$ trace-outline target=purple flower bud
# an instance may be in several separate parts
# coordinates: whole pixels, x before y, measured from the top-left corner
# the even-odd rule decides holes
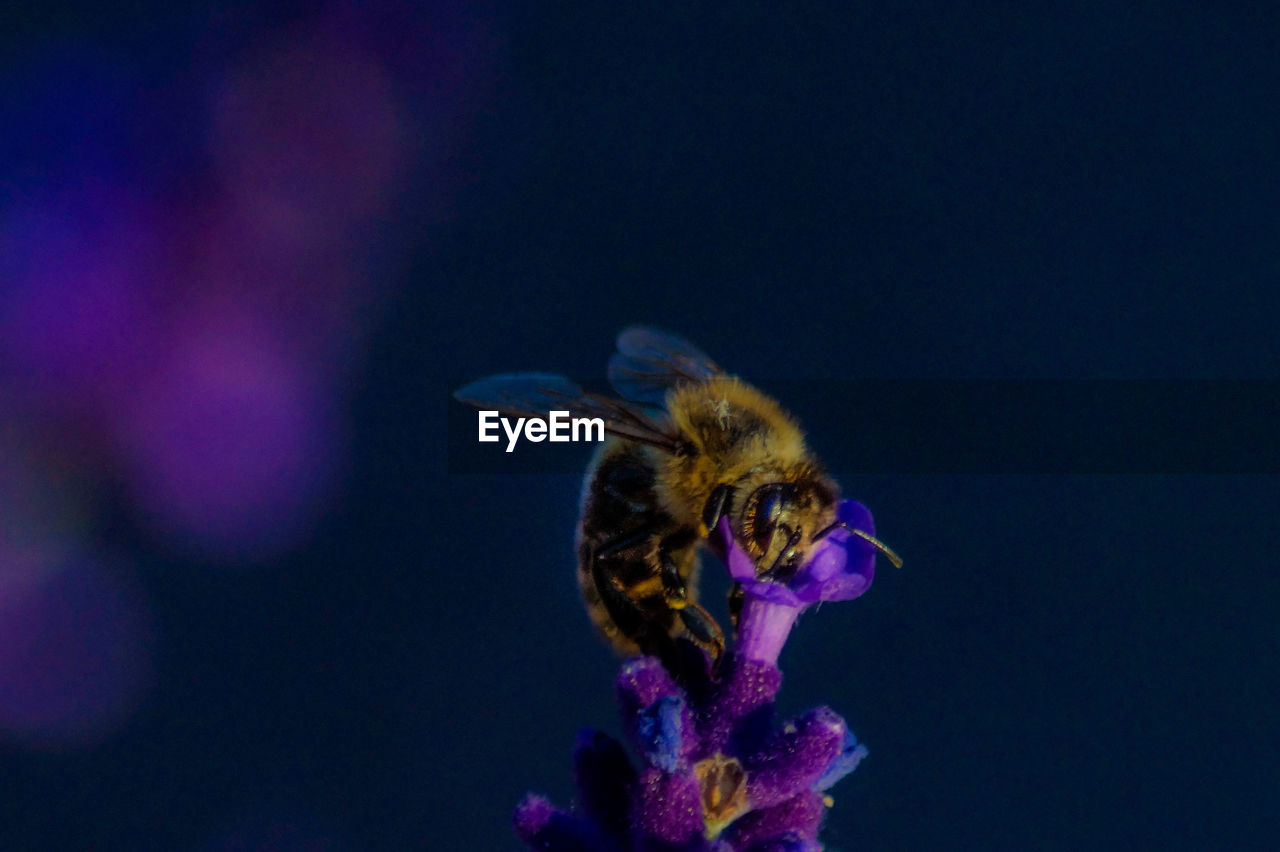
[[[513,825],[517,834],[531,848],[553,852],[605,852],[619,847],[605,836],[597,826],[588,821],[567,815],[555,808],[544,798],[530,794],[519,805],[513,818]]]
[[[686,707],[685,702],[678,697],[668,696],[660,699],[641,711],[636,717],[635,736],[641,752],[651,765],[669,772],[675,771],[680,759],[683,740],[684,719]]]
[[[726,748],[732,740],[750,736],[754,729],[771,724],[773,703],[781,685],[782,675],[774,664],[735,656],[728,662],[728,671],[713,691],[704,715],[706,744],[708,752]]]
[[[829,708],[822,707],[811,711],[787,726],[756,754],[752,756],[746,766],[749,776],[749,799],[754,807],[765,808],[778,804],[800,793],[811,790],[840,754],[847,729],[843,719]]]
[[[850,771],[865,754],[840,716],[826,707],[810,711],[778,730],[773,725],[773,703],[782,678],[776,666],[730,654],[723,660],[718,677],[686,674],[678,685],[654,657],[625,662],[617,683],[624,721],[646,766],[636,773],[619,743],[598,732],[580,732],[574,759],[582,815],[564,814],[539,797],[528,797],[514,818],[518,834],[535,850],[629,850],[639,852],[817,852],[816,835],[825,811],[823,791]]]
[[[651,764],[672,772],[679,760],[688,760],[700,748],[694,713],[685,696],[656,658],[645,657],[632,660],[624,664],[617,681],[617,693],[622,716],[627,723],[633,744]]]
[[[658,660],[652,657],[640,657],[624,663],[617,680],[617,693],[624,717],[629,718],[642,709],[651,705],[660,698],[681,696],[681,691]]]
[[[873,536],[872,516],[860,503],[844,500],[837,506],[837,523],[813,545],[805,562],[783,579],[757,577],[755,565],[733,537],[727,519],[719,527],[730,572],[744,590],[736,646],[712,667],[709,656],[690,641],[678,640],[669,671],[657,657],[638,658],[624,663],[616,684],[624,725],[645,765],[637,774],[617,741],[590,731],[580,734],[574,765],[585,817],[564,814],[539,797],[529,796],[515,813],[516,832],[535,850],[629,850],[633,852],[820,852],[817,834],[830,799],[822,793],[854,769],[867,753],[837,713],[822,706],[775,731],[773,704],[783,678],[776,664],[781,647],[800,612],[816,602],[854,599],[866,591],[872,581],[875,547],[853,531]]]
[[[858,743],[852,731],[846,727],[841,750],[815,784],[814,789],[820,792],[825,791],[854,770],[858,765],[868,754],[866,747]]]
[[[822,852],[822,845],[815,840],[807,839],[795,832],[788,832],[785,834],[753,845],[745,852]]]
[[[652,767],[643,771],[638,779],[634,815],[634,825],[641,837],[651,838],[667,844],[683,844],[701,840],[704,825],[698,780],[692,772],[673,774]]]
[[[636,775],[621,743],[601,732],[586,729],[579,733],[574,752],[574,774],[583,807],[587,814],[609,833],[616,835],[622,835],[628,826],[630,803]]]
[[[775,845],[783,841],[793,843],[798,840],[815,840],[825,812],[825,805],[820,794],[812,791],[805,791],[775,806],[750,812],[733,824],[727,833],[728,839],[735,849],[742,850],[797,848]]]

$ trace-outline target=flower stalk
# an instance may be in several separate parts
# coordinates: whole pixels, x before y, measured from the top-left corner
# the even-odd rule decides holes
[[[719,528],[727,568],[744,593],[736,646],[717,666],[695,645],[679,639],[680,650],[690,662],[673,674],[655,657],[639,657],[623,664],[617,683],[617,696],[627,737],[642,766],[634,768],[621,742],[592,729],[580,732],[573,760],[579,795],[576,813],[559,810],[544,798],[530,794],[517,809],[513,822],[516,832],[532,849],[578,852],[821,852],[817,836],[830,799],[826,791],[856,767],[867,754],[837,712],[822,706],[778,726],[774,719],[774,700],[782,683],[779,655],[800,613],[816,602],[854,599],[867,591],[873,578],[875,547],[866,539],[873,534],[871,514],[860,504],[842,500],[837,509],[838,524],[815,544],[804,564],[786,579],[757,576],[754,563],[736,542],[726,519]]]

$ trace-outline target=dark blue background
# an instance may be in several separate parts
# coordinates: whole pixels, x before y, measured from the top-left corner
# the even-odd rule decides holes
[[[771,380],[865,378],[1277,377],[1280,303],[1280,67],[1277,19],[1233,4],[1069,3],[1047,10],[1007,4],[673,4],[660,8],[594,3],[494,4],[473,11],[500,35],[495,86],[450,168],[463,182],[448,216],[416,215],[412,197],[396,228],[416,249],[380,328],[351,412],[354,438],[343,496],[308,547],[253,573],[185,573],[143,548],[144,577],[162,636],[156,690],[128,729],[95,751],[51,756],[6,751],[0,763],[0,822],[8,849],[197,849],[246,801],[281,802],[314,818],[346,849],[516,849],[507,820],[527,789],[570,801],[570,747],[580,725],[619,731],[611,696],[616,661],[590,631],[571,576],[576,477],[448,475],[444,432],[451,382],[519,368],[598,377],[620,327],[641,321],[685,333],[729,369],[769,389]],[[1275,725],[1280,484],[1273,476],[911,476],[842,477],[846,492],[872,507],[880,535],[906,558],[901,573],[883,566],[869,595],[804,617],[782,657],[784,712],[827,702],[845,715],[872,755],[836,793],[824,838],[832,849],[1267,848],[1275,842],[1279,752]],[[182,62],[182,26],[146,9],[139,16],[10,16],[9,45],[69,30],[91,41],[144,43],[147,74]],[[876,419],[876,401],[833,394],[795,407],[817,450],[837,474],[859,466],[859,424]],[[219,14],[268,30],[300,12],[226,7]],[[125,512],[109,534],[128,544],[137,534]],[[248,848],[314,848],[289,837]]]

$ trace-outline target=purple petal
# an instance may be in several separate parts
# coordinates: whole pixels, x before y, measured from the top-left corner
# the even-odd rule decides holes
[[[874,575],[875,548],[862,538],[841,526],[820,541],[808,560],[792,580],[791,587],[799,599],[806,602],[850,600],[863,594],[871,585]],[[843,500],[837,506],[837,520],[851,528],[874,536],[874,523],[870,512],[863,504],[850,500]]]
[[[873,517],[869,509],[858,501],[850,500],[843,500],[838,503],[837,510],[837,519],[855,529],[859,529],[870,535],[875,534]]]
[[[729,519],[726,517],[721,519],[719,528],[725,544],[727,567],[732,578],[741,584],[746,594],[762,600],[789,606],[800,606],[802,601],[785,585],[757,578],[755,563],[737,542],[733,535]]]
[[[864,540],[841,529],[830,534],[818,544],[809,560],[793,578],[790,588],[797,599],[806,604],[822,601],[837,601],[854,599],[862,595],[871,585],[874,575],[874,548]]]
[[[844,740],[840,752],[815,784],[814,789],[820,792],[825,791],[854,770],[868,754],[866,747],[858,743],[853,733],[846,726]]]
[[[740,614],[737,644],[737,654],[746,659],[776,666],[781,650],[802,608],[747,596]]]
[[[839,527],[818,542],[807,561],[786,584],[759,579],[755,572],[755,564],[734,538],[728,518],[723,518],[719,528],[725,544],[726,561],[731,577],[742,585],[745,594],[758,599],[787,606],[801,607],[820,601],[848,600],[861,596],[870,586],[874,576],[875,547],[843,527]],[[862,504],[852,500],[843,500],[837,506],[837,519],[849,527],[874,536],[874,524],[870,511]]]
[[[687,720],[692,719],[682,698],[669,696],[660,699],[639,713],[635,721],[635,736],[642,754],[649,763],[668,772],[675,771],[679,762],[684,738],[682,734]]]

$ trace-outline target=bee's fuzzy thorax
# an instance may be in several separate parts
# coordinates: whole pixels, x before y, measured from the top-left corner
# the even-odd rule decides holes
[[[705,383],[681,385],[668,393],[667,408],[674,429],[691,443],[692,452],[664,457],[663,498],[675,515],[696,523],[706,498],[718,485],[757,478],[763,481],[787,480],[815,466],[799,426],[773,399],[735,376],[718,376]]]

